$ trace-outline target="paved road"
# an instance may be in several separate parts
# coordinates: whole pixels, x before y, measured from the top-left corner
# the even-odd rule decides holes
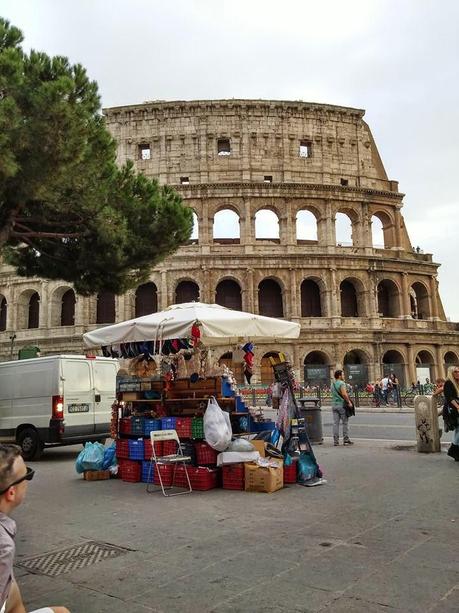
[[[416,440],[413,412],[379,412],[377,413],[373,410],[356,409],[356,416],[350,419],[350,431],[352,439],[370,439],[414,441]],[[330,410],[324,408],[322,415],[323,432],[325,437],[332,437],[332,414]],[[442,443],[451,441],[451,433],[444,433],[441,439]],[[440,427],[442,427],[442,423],[440,419]]]

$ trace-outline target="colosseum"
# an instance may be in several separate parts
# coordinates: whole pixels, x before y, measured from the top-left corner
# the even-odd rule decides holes
[[[199,300],[300,322],[302,332],[298,341],[256,345],[254,382],[271,380],[268,356],[282,350],[292,361],[300,379],[312,383],[327,383],[332,369],[344,366],[348,380],[360,385],[393,370],[406,386],[424,375],[432,379],[443,374],[446,365],[459,362],[459,327],[447,320],[438,291],[437,262],[411,244],[401,211],[403,199],[397,181],[389,180],[362,110],[314,103],[233,99],[185,102],[154,101],[138,105],[104,109],[107,125],[118,144],[118,162],[133,159],[138,170],[176,188],[195,215],[195,228],[190,242],[152,271],[149,282],[121,296],[104,293],[90,298],[79,296],[66,284],[44,280],[20,278],[6,265],[0,269],[0,359],[7,359],[27,344],[38,346],[42,354],[82,351],[82,333],[95,327],[149,313],[174,303]],[[220,347],[218,357],[232,364],[239,377],[240,365],[232,361],[236,347]],[[348,222],[349,236],[342,241],[336,230],[338,218]],[[380,243],[374,241],[374,228],[380,228]]]

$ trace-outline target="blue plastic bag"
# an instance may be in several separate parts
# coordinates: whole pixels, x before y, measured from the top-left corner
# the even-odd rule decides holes
[[[104,459],[105,447],[101,443],[95,442],[96,443],[87,442],[84,448],[80,453],[77,458],[75,467],[77,472],[81,473],[88,470],[102,470],[102,467]]]
[[[106,470],[111,466],[115,464],[116,464],[116,457],[115,459],[116,447],[114,443],[110,446],[111,447],[105,448],[103,461],[102,466],[102,470]]]
[[[309,453],[301,452],[298,460],[298,482],[303,483],[318,476],[318,468],[317,464]]]

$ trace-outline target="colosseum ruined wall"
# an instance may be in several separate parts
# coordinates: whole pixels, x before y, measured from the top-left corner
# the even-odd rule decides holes
[[[394,370],[406,385],[427,373],[431,379],[444,373],[445,365],[459,361],[459,334],[457,325],[447,321],[438,291],[437,266],[430,255],[412,247],[402,214],[403,198],[396,181],[389,180],[362,109],[290,101],[232,100],[177,102],[154,101],[132,106],[105,109],[106,124],[118,143],[118,162],[132,160],[139,171],[175,188],[195,213],[195,237],[152,271],[149,283],[118,297],[107,294],[87,298],[75,295],[69,284],[17,277],[11,267],[0,268],[0,359],[6,359],[23,345],[39,345],[42,354],[82,351],[81,334],[104,323],[120,321],[183,301],[195,299],[273,316],[285,317],[301,324],[301,337],[293,343],[275,342],[256,346],[254,382],[271,378],[266,357],[271,352],[283,351],[291,359],[301,379],[326,382],[332,369],[344,366],[350,379],[358,384],[379,377],[385,372]],[[345,215],[353,231],[348,242],[337,241],[336,216]],[[216,218],[238,220],[232,237],[217,230]],[[301,237],[301,219],[306,215],[313,220],[314,236]],[[267,210],[274,221],[273,231],[266,232],[258,220]],[[373,225],[381,226],[384,245],[373,244]],[[220,347],[219,355],[230,361],[233,347]]]

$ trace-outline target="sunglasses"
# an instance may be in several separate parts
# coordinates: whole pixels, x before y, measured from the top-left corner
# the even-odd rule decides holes
[[[30,481],[33,479],[35,473],[34,469],[30,468],[31,467],[26,467],[26,473],[24,476],[17,480],[12,483],[7,487],[4,490],[0,491],[0,495],[2,495],[10,488],[14,486],[18,485],[25,480]]]

